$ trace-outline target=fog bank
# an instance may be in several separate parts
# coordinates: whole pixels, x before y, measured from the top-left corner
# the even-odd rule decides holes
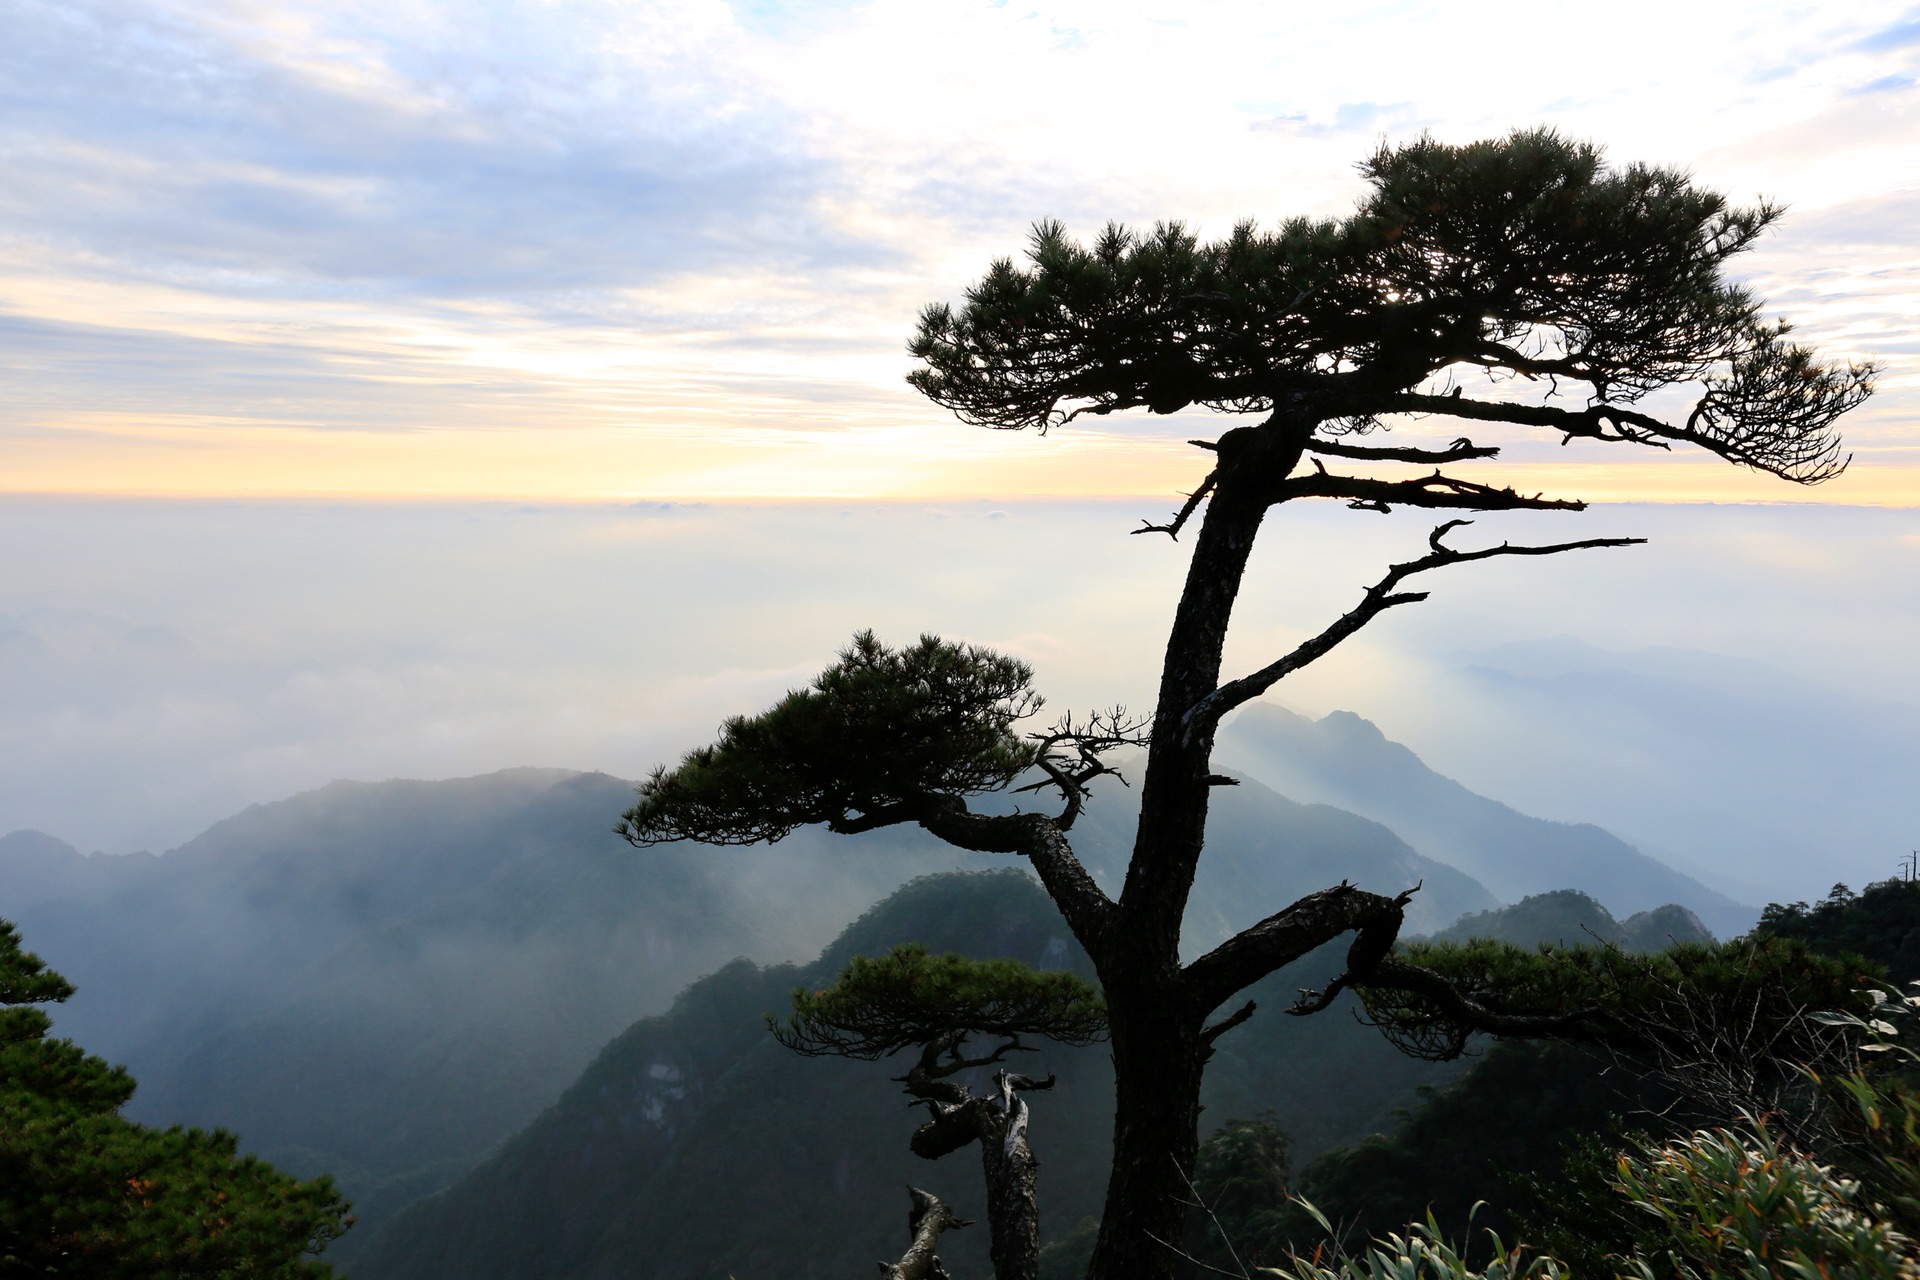
[[[861,626],[898,641],[927,629],[995,645],[1031,660],[1055,710],[1148,701],[1187,547],[1127,531],[1172,509],[1139,500],[915,505],[514,506],[0,500],[0,725],[0,830],[40,828],[87,850],[169,849],[240,808],[342,778],[449,777],[526,764],[597,770],[631,778],[706,738],[724,715],[757,707],[806,678]],[[1726,888],[1800,896],[1890,873],[1910,841],[1886,779],[1913,776],[1920,639],[1920,512],[1901,509],[1608,506],[1582,515],[1487,516],[1455,541],[1648,534],[1650,547],[1468,566],[1429,579],[1433,600],[1387,615],[1358,642],[1275,692],[1280,702],[1310,713],[1353,709],[1471,788],[1543,817],[1599,822]],[[1270,522],[1236,621],[1229,668],[1253,667],[1347,609],[1386,562],[1416,554],[1431,520],[1300,505]]]

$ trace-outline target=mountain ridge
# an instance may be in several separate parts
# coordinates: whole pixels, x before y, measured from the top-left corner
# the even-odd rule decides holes
[[[631,783],[604,774],[516,770],[464,779],[339,783],[240,811],[163,856],[83,855],[44,835],[0,842],[1,901],[36,949],[77,983],[80,993],[58,1012],[58,1032],[131,1067],[142,1083],[129,1112],[141,1121],[230,1127],[256,1152],[296,1173],[336,1172],[367,1228],[459,1175],[550,1103],[608,1041],[636,1019],[663,1008],[685,984],[741,955],[765,966],[815,956],[852,918],[920,872],[1008,867],[1010,858],[957,851],[912,828],[845,837],[804,829],[774,847],[630,849],[609,828],[631,798]],[[1217,796],[1212,848],[1196,884],[1187,945],[1199,951],[1301,895],[1348,877],[1389,893],[1425,880],[1415,918],[1437,925],[1495,900],[1471,878],[1422,857],[1380,824],[1321,805],[1300,805],[1252,781]],[[1116,888],[1130,847],[1135,793],[1113,784],[1099,788],[1075,836],[1095,874]],[[66,891],[28,901],[27,881],[46,887],[49,866]],[[347,1261],[370,1232],[361,1230],[339,1246]]]
[[[1290,795],[1318,800],[1381,821],[1418,850],[1476,878],[1506,901],[1571,887],[1591,894],[1613,910],[1632,913],[1676,902],[1693,910],[1721,937],[1750,929],[1759,913],[1650,856],[1598,825],[1536,818],[1476,792],[1428,767],[1414,751],[1388,738],[1375,724],[1352,712],[1335,711],[1317,720],[1274,705],[1244,709],[1221,733],[1221,754],[1228,759],[1247,759],[1256,772]]]

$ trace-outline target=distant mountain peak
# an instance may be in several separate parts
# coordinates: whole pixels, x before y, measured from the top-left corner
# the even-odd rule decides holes
[[[1759,914],[1656,859],[1604,829],[1588,823],[1571,824],[1527,815],[1432,770],[1410,748],[1387,737],[1373,722],[1351,711],[1335,710],[1317,720],[1272,706],[1252,707],[1221,729],[1221,748],[1287,796],[1337,806],[1385,825],[1419,853],[1462,871],[1508,902],[1569,887],[1586,893],[1615,911],[1631,914],[1677,904],[1692,910],[1724,936],[1746,931]]]
[[[1702,943],[1711,941],[1713,936],[1695,913],[1677,904],[1668,904],[1619,920],[1588,893],[1569,889],[1531,895],[1514,905],[1464,916],[1434,937],[1443,941],[1464,941],[1470,938],[1488,938],[1521,946],[1552,944],[1566,946],[1608,944],[1634,952],[1657,952],[1677,943]]]
[[[84,856],[71,845],[37,829],[24,828],[0,836],[0,860],[46,859]]]

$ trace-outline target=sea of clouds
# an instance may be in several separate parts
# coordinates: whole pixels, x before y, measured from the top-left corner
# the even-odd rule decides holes
[[[926,630],[989,644],[1028,659],[1053,711],[1150,702],[1187,545],[1128,531],[1167,507],[1139,499],[1067,503],[594,505],[206,503],[17,498],[0,504],[0,832],[36,827],[89,851],[167,850],[230,812],[341,778],[450,777],[525,764],[599,770],[631,778],[707,739],[724,716],[754,710],[809,679],[859,627],[900,643]],[[1920,596],[1920,510],[1642,505],[1484,518],[1456,543],[1646,534],[1648,546],[1464,566],[1431,577],[1432,600],[1388,613],[1358,640],[1269,695],[1300,711],[1356,711],[1468,786],[1542,817],[1599,822],[1745,899],[1806,895],[1887,875],[1920,834],[1906,800],[1920,755]],[[1348,609],[1388,562],[1418,555],[1432,521],[1415,513],[1382,517],[1329,505],[1283,509],[1263,531],[1227,656],[1230,674],[1262,664]]]

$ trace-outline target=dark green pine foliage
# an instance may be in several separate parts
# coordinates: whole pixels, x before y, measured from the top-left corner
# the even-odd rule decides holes
[[[800,826],[821,823],[836,831],[866,830],[917,815],[914,808],[929,795],[965,797],[1003,788],[1036,762],[1039,752],[1011,729],[1040,708],[1041,698],[1030,688],[1031,670],[1023,663],[987,650],[924,635],[915,646],[890,651],[866,630],[806,689],[792,691],[763,714],[728,718],[716,743],[693,751],[672,772],[660,766],[639,786],[639,802],[625,813],[614,831],[640,846],[684,839],[719,845],[778,841]]]
[[[910,350],[925,363],[908,381],[969,423],[1010,430],[1133,409],[1172,414],[1192,405],[1241,414],[1312,400],[1315,415],[1366,430],[1383,414],[1426,411],[1464,418],[1529,423],[1601,439],[1683,439],[1733,460],[1804,483],[1828,479],[1846,465],[1831,423],[1870,392],[1870,367],[1827,365],[1762,316],[1759,298],[1721,275],[1727,260],[1748,248],[1782,215],[1779,205],[1735,206],[1672,168],[1606,165],[1600,148],[1539,129],[1457,148],[1431,139],[1380,149],[1360,167],[1372,190],[1346,220],[1292,218],[1269,232],[1243,222],[1225,239],[1204,244],[1176,222],[1142,235],[1113,223],[1088,246],[1073,240],[1058,221],[1037,225],[1024,269],[1003,258],[969,291],[965,307],[928,306]],[[1587,410],[1462,403],[1413,390],[1435,371],[1462,361],[1533,378],[1552,376],[1585,384],[1593,393]],[[1684,423],[1667,423],[1629,406],[1660,387],[1698,381],[1704,393]],[[1546,330],[1559,334],[1559,348],[1528,349]]]
[[[316,1278],[334,1273],[314,1256],[347,1228],[346,1206],[326,1177],[297,1182],[257,1158],[239,1156],[233,1134],[178,1127],[157,1129],[132,1123],[118,1113],[136,1088],[128,1073],[62,1039],[49,1038],[51,1019],[34,1005],[64,1001],[74,988],[22,947],[15,926],[0,920],[0,1077],[0,1276],[69,1276],[100,1280],[171,1280],[188,1277]]]
[[[1767,905],[1755,933],[1779,938],[1796,939],[1824,952],[1856,954],[1885,967],[1891,980],[1901,985],[1920,978],[1920,880],[1896,879],[1873,883],[1856,895],[1845,884],[1836,884],[1826,899],[1810,906],[1804,902]]]
[[[792,992],[793,1013],[783,1022],[767,1016],[775,1037],[789,1049],[811,1056],[839,1056],[873,1060],[957,1034],[1007,1038],[1040,1037],[1067,1045],[1088,1045],[1105,1037],[1106,1010],[1097,990],[1072,972],[1038,969],[1010,959],[973,959],[951,952],[932,956],[923,944],[909,943],[895,946],[879,957],[855,956],[832,984],[814,991],[802,986]]]
[[[1524,1017],[1544,1011],[1569,1011],[1557,1038],[1598,1045],[1652,1063],[1663,1054],[1693,1052],[1697,1046],[1682,1043],[1692,1027],[1712,1023],[1770,1029],[1769,1050],[1781,1063],[1816,1061],[1819,1047],[1795,1037],[1825,1038],[1804,1017],[1808,1010],[1865,1009],[1862,989],[1881,978],[1877,967],[1846,955],[1826,955],[1795,939],[1753,936],[1725,944],[1684,943],[1654,954],[1634,954],[1617,947],[1541,945],[1534,949],[1480,938],[1463,942],[1412,942],[1399,950],[1406,964],[1447,980],[1426,990],[1383,986],[1362,987],[1359,995],[1367,1017],[1405,1052],[1444,1060],[1459,1055],[1479,1028],[1462,1021],[1454,1008],[1462,994],[1492,1015]]]

